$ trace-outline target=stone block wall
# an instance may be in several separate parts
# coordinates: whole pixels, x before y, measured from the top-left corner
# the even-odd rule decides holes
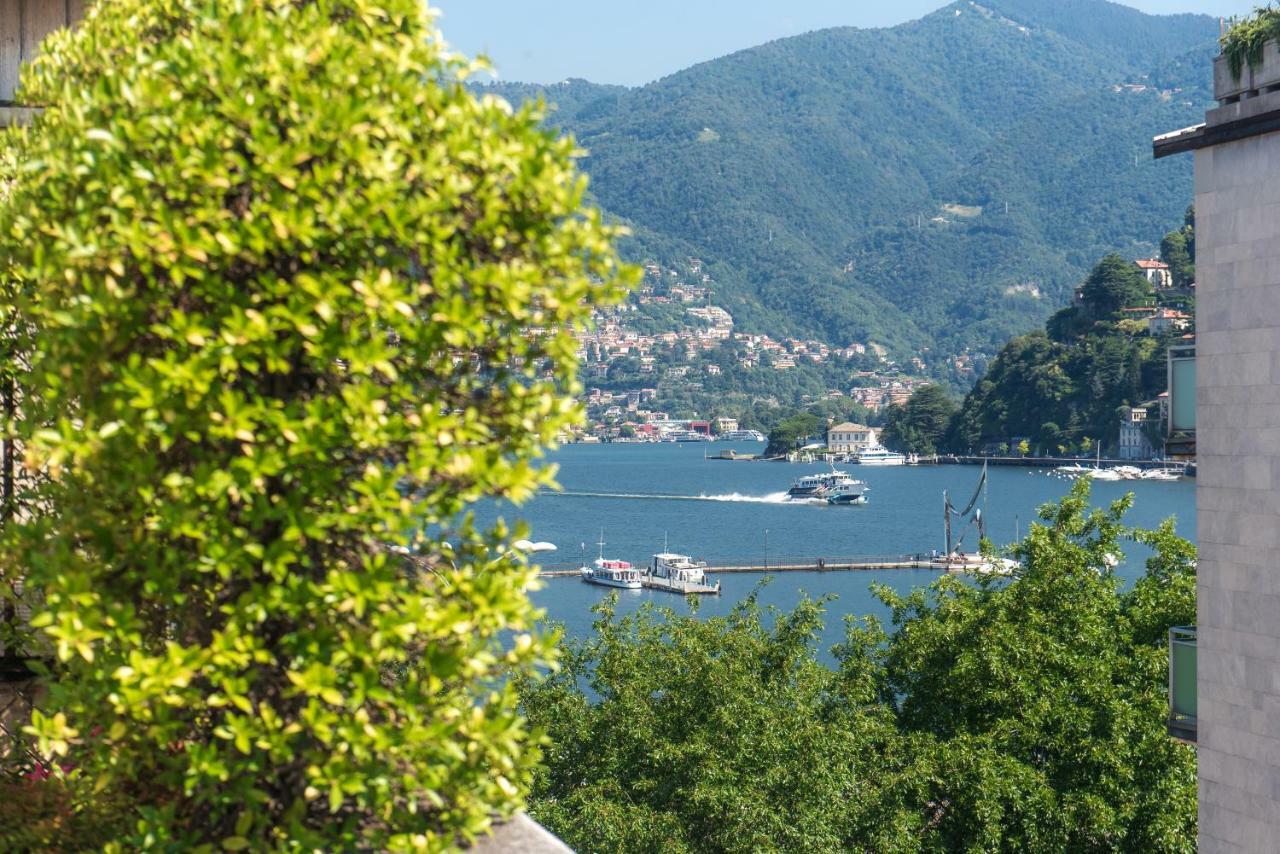
[[[1203,148],[1195,153],[1197,228],[1197,341],[1198,539],[1200,551],[1198,586],[1198,665],[1199,847],[1202,852],[1274,852],[1280,849],[1280,432],[1280,133],[1269,133]]]

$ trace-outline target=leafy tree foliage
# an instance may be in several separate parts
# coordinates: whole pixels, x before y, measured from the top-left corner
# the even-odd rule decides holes
[[[893,607],[895,627],[886,656],[888,682],[904,729],[937,737],[947,748],[968,751],[974,764],[991,763],[993,774],[974,779],[941,780],[932,792],[933,801],[950,804],[937,825],[943,837],[959,830],[954,840],[986,850],[1088,850],[1193,851],[1195,846],[1195,764],[1193,751],[1170,740],[1164,726],[1167,657],[1164,632],[1171,625],[1194,621],[1194,551],[1167,526],[1139,535],[1157,549],[1136,589],[1123,594],[1113,570],[1130,495],[1105,510],[1088,510],[1088,481],[1081,481],[1061,503],[1041,508],[1041,521],[1012,552],[1022,564],[1011,583],[985,576],[975,583],[949,576],[904,598],[882,588],[881,597]],[[991,791],[971,783],[1006,778]],[[1152,630],[1159,619],[1170,619],[1159,632]]]
[[[1132,262],[1115,253],[1111,253],[1098,262],[1084,282],[1081,295],[1087,312],[1092,318],[1103,319],[1113,317],[1124,307],[1142,305],[1152,297],[1152,287]]]
[[[810,412],[802,411],[783,419],[769,433],[765,454],[769,456],[783,454],[795,449],[800,442],[807,437],[821,435],[826,427],[825,422],[816,415]]]
[[[935,384],[924,386],[916,390],[903,405],[890,407],[881,436],[882,443],[895,450],[920,454],[934,454],[941,448],[953,418],[958,410],[957,404],[941,386]]]
[[[1174,287],[1184,288],[1195,282],[1195,233],[1194,204],[1186,210],[1183,227],[1166,234],[1161,243],[1161,259],[1169,265]]]
[[[894,617],[888,632],[875,621],[852,622],[830,668],[817,660],[814,645],[824,602],[803,601],[792,613],[762,613],[752,596],[727,616],[703,620],[653,608],[620,619],[605,604],[592,639],[568,645],[562,670],[542,680],[522,679],[520,691],[529,719],[547,728],[551,743],[531,801],[534,814],[579,850],[654,851],[1043,851],[1047,850],[1191,852],[1195,846],[1195,751],[1166,736],[1164,630],[1194,618],[1194,549],[1167,526],[1134,534],[1155,549],[1146,573],[1133,589],[1123,593],[1112,569],[1129,499],[1090,512],[1086,480],[1062,501],[1041,508],[1041,520],[1012,552],[1021,564],[1012,577],[944,578],[905,597],[880,590]]]
[[[16,157],[0,219],[6,324],[19,326],[25,418],[14,428],[31,468],[49,474],[25,499],[26,517],[6,533],[3,573],[22,574],[48,605],[35,621],[57,656],[34,730],[70,780],[84,783],[71,807],[118,849],[438,849],[456,845],[519,805],[537,755],[501,675],[545,661],[545,644],[531,640],[530,569],[506,547],[508,531],[477,531],[463,511],[482,495],[524,498],[550,479],[530,459],[573,419],[573,326],[583,323],[590,303],[617,296],[619,273],[607,228],[581,205],[585,182],[573,169],[574,143],[542,131],[540,113],[473,96],[460,82],[473,67],[447,53],[425,7],[411,0],[205,3],[124,1],[98,4],[79,30],[54,36],[23,82],[25,99],[48,107],[32,128],[8,137]]]

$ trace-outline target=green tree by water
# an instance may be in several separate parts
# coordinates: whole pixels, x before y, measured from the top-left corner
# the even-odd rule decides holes
[[[958,405],[940,385],[927,385],[915,391],[903,405],[890,407],[885,417],[885,425],[880,438],[883,444],[897,451],[921,454],[934,454],[942,447],[953,418],[958,410]]]
[[[1063,501],[1047,505],[1013,555],[1021,564],[1012,576],[944,577],[906,596],[878,591],[893,613],[888,631],[873,619],[850,621],[832,667],[819,660],[814,646],[828,600],[804,600],[791,612],[762,611],[752,596],[726,616],[703,619],[649,606],[624,618],[603,604],[592,637],[566,645],[563,670],[544,679],[523,678],[519,690],[529,719],[546,728],[551,741],[530,802],[534,815],[579,850],[724,852],[729,851],[1195,851],[1196,751],[1171,740],[1165,731],[1166,629],[1194,619],[1195,550],[1167,524],[1152,532],[1129,532],[1122,523],[1128,497],[1103,510],[1089,509],[1089,484],[1082,480]],[[1135,536],[1155,550],[1144,575],[1130,591],[1123,590],[1111,567],[1126,536]]]
[[[769,433],[765,455],[770,456],[784,454],[796,448],[801,441],[808,437],[816,437],[825,430],[825,423],[817,414],[805,411],[793,414],[779,421]],[[826,441],[824,435],[822,441]]]
[[[447,53],[426,7],[412,0],[207,3],[123,1],[98,5],[79,30],[55,34],[23,80],[24,99],[48,107],[29,130],[14,130],[0,224],[5,326],[20,330],[24,419],[14,427],[30,468],[48,474],[24,499],[27,515],[6,533],[3,574],[22,577],[44,604],[34,622],[57,656],[33,729],[73,794],[60,828],[91,849],[368,850],[454,847],[520,806],[538,753],[503,677],[546,661],[548,647],[530,636],[535,614],[525,593],[533,571],[507,547],[512,531],[477,531],[464,511],[484,495],[523,500],[550,479],[532,460],[574,417],[574,336],[593,303],[618,297],[620,277],[608,230],[582,202],[586,182],[573,168],[574,143],[543,131],[539,112],[473,96],[460,82],[473,67]],[[27,819],[0,829],[6,850],[64,849],[73,837],[29,838]]]

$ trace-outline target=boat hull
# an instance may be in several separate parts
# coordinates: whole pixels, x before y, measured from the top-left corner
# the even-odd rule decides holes
[[[637,580],[633,581],[621,581],[584,574],[582,579],[588,583],[597,585],[622,589],[641,589],[643,585],[641,581]]]

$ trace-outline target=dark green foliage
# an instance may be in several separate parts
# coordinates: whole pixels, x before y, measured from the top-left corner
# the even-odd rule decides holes
[[[1136,256],[1155,247],[1134,248],[1180,213],[1177,200],[1190,194],[1190,162],[1151,161],[1152,132],[1188,125],[1203,113],[1208,66],[1183,57],[1214,42],[1216,22],[1205,16],[1152,17],[1096,0],[1063,3],[1010,0],[984,4],[956,3],[918,21],[883,30],[832,29],[777,41],[690,68],[641,88],[620,91],[574,82],[544,90],[550,103],[562,106],[554,120],[590,151],[586,162],[599,202],[636,229],[625,249],[634,259],[700,256],[717,283],[717,298],[745,328],[779,334],[806,334],[838,344],[874,340],[901,354],[995,351],[1008,338],[1040,323],[1096,258],[1119,247]],[[1112,90],[1153,73],[1172,94]],[[528,87],[498,87],[516,101],[529,95]]]
[[[852,622],[831,668],[818,661],[814,647],[824,602],[803,601],[792,613],[761,613],[753,596],[727,616],[703,620],[652,607],[621,619],[605,604],[591,640],[568,645],[563,670],[541,681],[522,680],[524,710],[550,737],[545,766],[535,785],[532,813],[579,851],[1098,851],[1191,852],[1195,844],[1195,751],[1170,740],[1165,731],[1164,627],[1194,620],[1194,548],[1173,534],[1172,526],[1135,534],[1155,550],[1146,574],[1132,591],[1122,593],[1111,567],[1128,499],[1105,511],[1088,511],[1088,483],[1082,480],[1062,502],[1041,508],[1042,521],[1013,552],[1023,563],[1012,578],[944,578],[906,597],[879,591],[893,612],[893,629],[886,633],[875,620]]]
[[[1154,295],[1151,287],[1134,263],[1117,254],[1113,253],[1103,258],[1091,271],[1083,286],[1082,294],[1085,310],[1094,319],[1107,319],[1116,316],[1122,308],[1148,304]]]
[[[1195,232],[1194,205],[1191,205],[1185,214],[1183,227],[1166,234],[1161,243],[1161,259],[1169,265],[1174,287],[1185,288],[1195,282]]]
[[[927,385],[915,391],[904,405],[889,408],[880,438],[885,446],[898,451],[922,454],[934,454],[943,447],[945,437],[959,406],[940,385]]]
[[[825,421],[810,412],[799,412],[782,420],[770,431],[765,454],[770,455],[784,454],[793,449],[806,437],[816,436],[825,430]]]

